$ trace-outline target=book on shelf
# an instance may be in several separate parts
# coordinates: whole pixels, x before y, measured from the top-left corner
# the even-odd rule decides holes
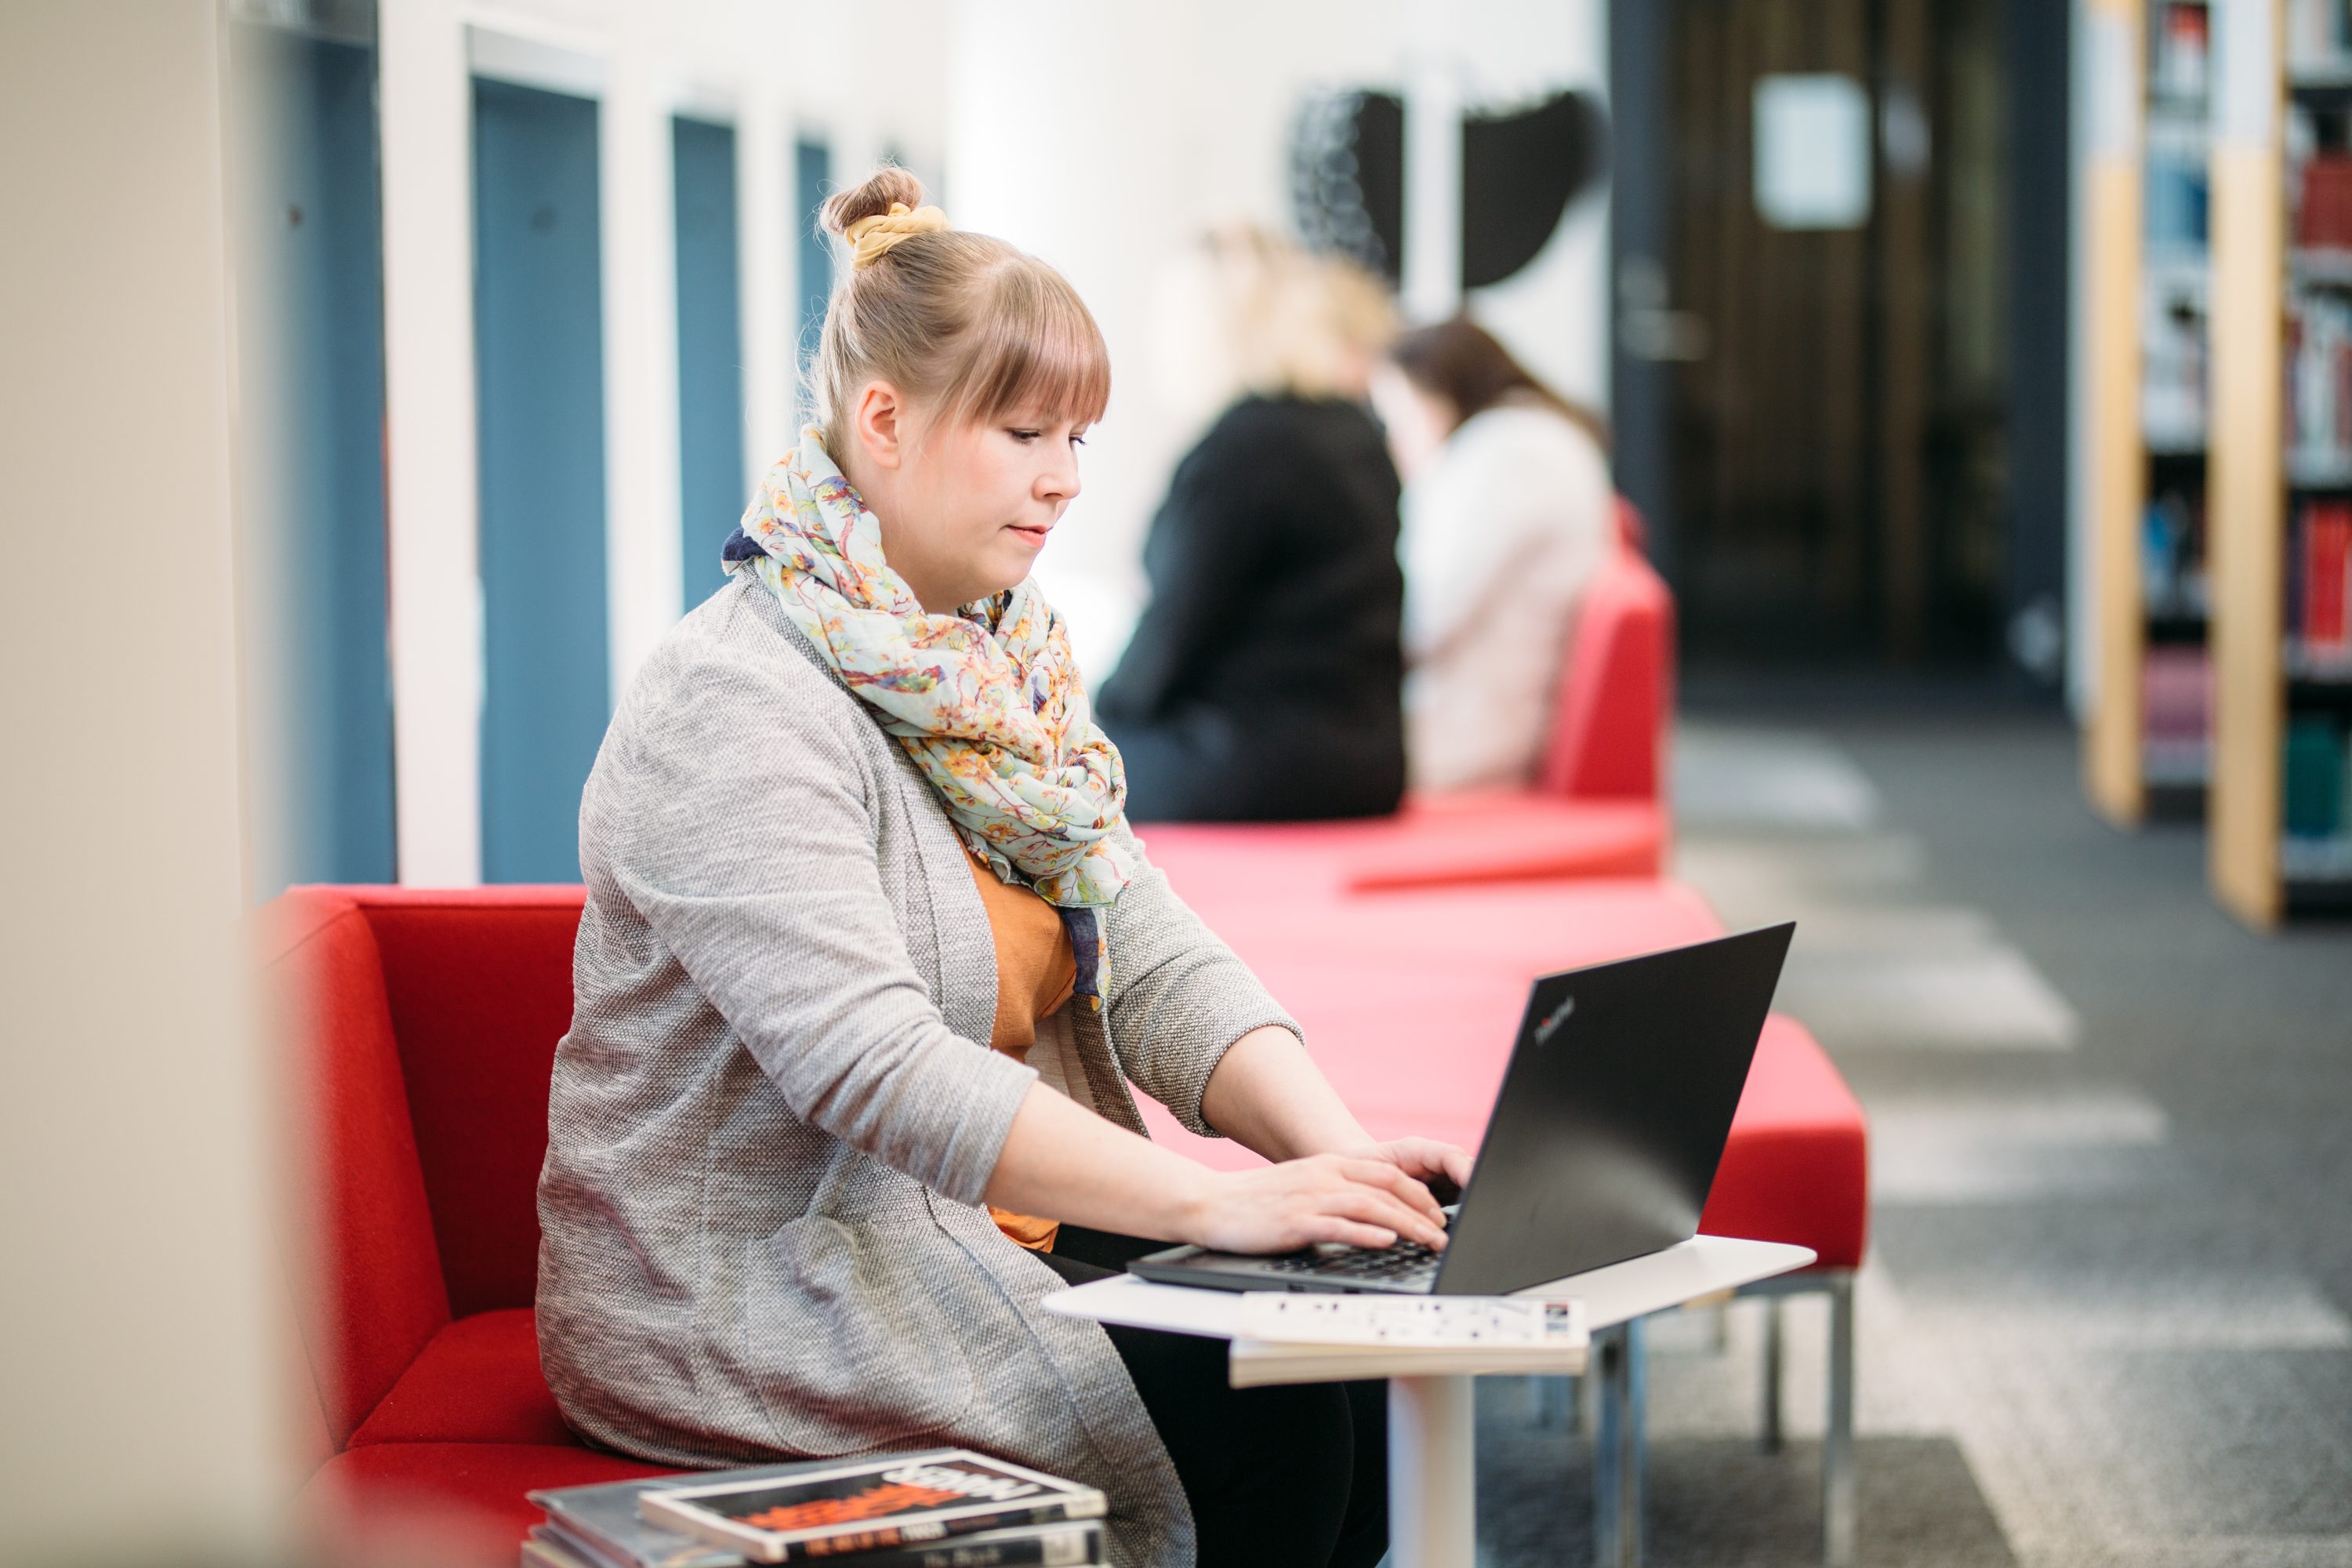
[[[2151,784],[2186,784],[2202,782],[2210,765],[2213,678],[2210,656],[2203,647],[2174,645],[2148,647],[2144,656],[2142,670],[2142,738],[2144,773]]]
[[[2289,838],[2326,840],[2343,837],[2347,831],[2347,784],[2352,781],[2352,757],[2348,757],[2346,730],[2327,716],[2308,714],[2291,718],[2284,742],[2284,828]]]
[[[2339,64],[2347,51],[2352,51],[2352,12],[2348,12],[2345,0],[2286,0],[2286,53],[2292,69],[2299,71],[2326,70]]]
[[[2207,94],[2210,62],[2210,22],[2205,4],[2172,0],[2161,6],[2151,31],[2151,86],[2159,96],[2179,100],[2200,100]]]
[[[785,1477],[737,1475],[702,1478],[644,1489],[636,1500],[644,1521],[723,1546],[758,1563],[800,1562],[939,1542],[961,1535],[1101,1518],[1108,1503],[1099,1490],[968,1450],[955,1449],[871,1457]]]
[[[532,1492],[530,1500],[548,1514],[523,1551],[526,1568],[744,1568],[757,1559],[731,1542],[723,1544],[646,1518],[641,1500],[650,1492],[718,1485],[777,1486],[835,1474],[845,1468],[842,1461],[802,1461],[725,1471],[691,1473]],[[944,1535],[937,1539],[845,1548],[832,1554],[871,1568],[1072,1568],[1104,1561],[1100,1520],[1087,1518]],[[888,1468],[967,1457],[962,1450],[931,1449],[855,1462],[857,1468]],[[853,1539],[881,1533],[869,1528],[849,1531]]]
[[[2301,472],[2324,474],[2352,469],[2352,300],[2335,291],[2300,288],[2294,293],[2288,333],[2290,464]]]
[[[2309,500],[2298,509],[2288,553],[2286,609],[2290,668],[2315,675],[2332,667],[2352,666],[2352,500]]]
[[[2202,498],[2183,490],[2171,490],[2154,496],[2144,513],[2141,559],[2143,605],[2149,615],[2162,616],[2200,616],[2208,611],[2209,586],[2202,562]]]
[[[2331,149],[2315,151],[2303,163],[2299,175],[2294,229],[2296,247],[2305,250],[2337,254],[2352,249],[2352,153]]]
[[[2141,400],[2142,432],[2148,448],[2159,452],[2196,451],[2205,446],[2208,419],[2206,312],[2200,293],[2150,289],[2143,306]]]

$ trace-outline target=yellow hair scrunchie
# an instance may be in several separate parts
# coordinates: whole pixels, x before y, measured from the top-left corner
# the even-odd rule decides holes
[[[869,216],[846,226],[843,236],[852,249],[852,270],[862,270],[875,263],[894,246],[914,235],[948,229],[952,226],[942,210],[930,205],[910,210],[904,203],[893,202],[887,214]]]

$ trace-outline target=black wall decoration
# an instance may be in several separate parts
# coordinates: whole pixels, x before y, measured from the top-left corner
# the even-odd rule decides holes
[[[1499,283],[1523,269],[1543,249],[1571,203],[1598,185],[1609,155],[1606,115],[1589,94],[1565,90],[1530,104],[1466,115],[1463,128],[1463,286],[1468,289]],[[1309,246],[1348,256],[1396,283],[1402,278],[1405,104],[1391,92],[1353,91],[1311,99],[1300,110],[1293,136],[1293,195],[1300,231]]]

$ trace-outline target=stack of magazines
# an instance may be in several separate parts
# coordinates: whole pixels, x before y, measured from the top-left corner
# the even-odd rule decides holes
[[[1100,1491],[963,1449],[935,1449],[836,1462],[803,1463],[586,1486],[531,1493],[531,1500],[548,1513],[522,1547],[522,1568],[741,1568],[745,1564],[842,1559],[864,1568],[1077,1568],[1104,1563],[1101,1519],[1107,1504]]]

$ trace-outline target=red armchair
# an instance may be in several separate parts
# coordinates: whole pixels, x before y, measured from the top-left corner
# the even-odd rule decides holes
[[[265,994],[282,1029],[307,1173],[294,1302],[310,1382],[301,1415],[313,1475],[305,1491],[314,1522],[330,1531],[367,1524],[433,1531],[444,1557],[507,1563],[538,1513],[522,1498],[528,1489],[657,1473],[656,1468],[588,1449],[564,1425],[539,1370],[532,1311],[538,1239],[534,1190],[546,1137],[548,1083],[555,1043],[570,1023],[572,945],[583,898],[580,888],[513,888],[447,893],[315,888],[293,889],[262,912],[259,957]]]

